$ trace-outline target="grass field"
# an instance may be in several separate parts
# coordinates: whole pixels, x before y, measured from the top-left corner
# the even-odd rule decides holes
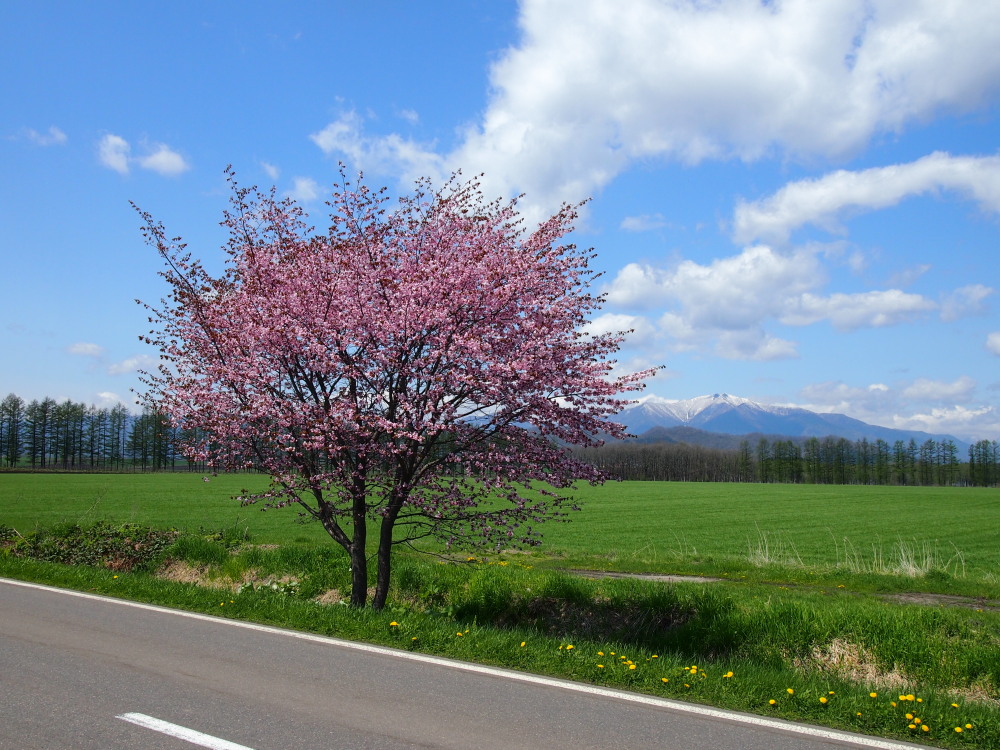
[[[584,508],[567,523],[546,524],[544,547],[527,555],[491,555],[451,566],[414,554],[397,557],[389,604],[383,613],[326,605],[347,595],[350,578],[347,557],[313,524],[296,524],[294,510],[260,511],[231,499],[243,488],[260,489],[267,481],[260,476],[136,475],[0,474],[0,523],[24,533],[62,523],[129,522],[188,530],[168,552],[175,569],[193,577],[61,565],[0,553],[0,575],[389,645],[685,700],[955,748],[1000,748],[1000,611],[985,599],[1000,599],[1000,491],[975,489],[654,483],[623,483],[580,489]],[[602,570],[713,574],[728,580],[709,584],[611,580],[558,572],[573,567]],[[899,591],[947,593],[967,597],[961,606],[932,598],[929,605],[898,604],[880,595]],[[236,530],[227,540],[202,532]],[[253,544],[240,544],[245,529]]]
[[[623,482],[579,489],[584,510],[571,514],[569,522],[543,524],[544,544],[531,555],[540,564],[622,571],[747,576],[753,580],[803,583],[848,574],[857,576],[856,585],[869,589],[920,589],[1000,598],[1000,489],[642,482]],[[268,480],[258,475],[222,475],[205,482],[200,474],[0,474],[0,522],[23,531],[57,522],[128,521],[192,530],[240,526],[260,543],[332,543],[316,523],[298,523],[295,509],[261,511],[259,506],[242,507],[234,498],[243,489],[260,490]]]

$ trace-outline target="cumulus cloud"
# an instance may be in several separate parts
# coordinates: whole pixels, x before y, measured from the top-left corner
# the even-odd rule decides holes
[[[791,325],[804,326],[827,320],[838,330],[847,331],[863,328],[885,327],[911,321],[916,317],[937,307],[935,303],[922,296],[893,289],[850,294],[836,293],[825,297],[808,293],[802,294],[798,298],[785,300],[787,311],[780,316],[781,322]]]
[[[313,179],[306,177],[295,177],[293,180],[293,186],[290,190],[286,192],[287,196],[292,198],[297,201],[308,202],[316,200],[321,195],[321,189],[319,184]]]
[[[974,405],[976,383],[971,377],[962,376],[951,382],[935,381],[924,379],[899,383],[892,386],[880,383],[864,386],[853,386],[837,381],[812,384],[800,390],[798,405],[815,411],[840,413],[871,423],[899,429],[924,431],[935,434],[951,434],[970,441],[997,434],[1000,429],[1000,412],[990,405]]]
[[[967,376],[963,376],[950,383],[920,378],[903,389],[902,394],[905,398],[925,402],[938,402],[965,403],[969,401],[976,387],[976,381]]]
[[[459,165],[469,173],[485,172],[497,194],[525,193],[549,208],[593,194],[631,164],[653,158],[695,163],[707,159],[757,159],[774,153],[790,159],[841,158],[857,152],[878,134],[895,132],[943,112],[964,112],[988,104],[1000,90],[1000,57],[996,53],[1000,19],[993,6],[980,0],[809,0],[708,2],[649,0],[609,3],[604,0],[524,0],[520,5],[520,38],[490,69],[491,97],[480,121],[459,134],[459,143],[442,159],[448,170]],[[364,160],[396,162],[400,171],[427,174],[442,163],[429,146],[393,136],[365,137],[356,114],[330,124],[312,137],[321,148]]]
[[[735,211],[733,225],[734,239],[739,242],[758,240],[784,242],[796,228],[809,224],[834,232],[841,232],[840,219],[846,215],[893,206],[909,197],[947,190],[955,191],[976,201],[985,211],[1000,212],[1000,157],[955,157],[943,152],[936,152],[913,162],[858,171],[839,170],[817,179],[792,182],[773,195],[755,202],[740,202]]]
[[[100,141],[98,147],[98,156],[101,164],[123,175],[129,174],[129,166],[131,146],[125,139],[114,134],[106,134]]]
[[[76,355],[99,358],[104,355],[105,349],[98,344],[86,342],[79,342],[71,345],[67,348],[68,353]]]
[[[955,290],[943,296],[940,315],[943,320],[950,322],[972,315],[984,315],[987,311],[987,307],[983,302],[996,291],[982,284],[973,284]]]
[[[310,135],[310,139],[328,156],[345,156],[355,167],[370,171],[395,174],[402,180],[411,181],[423,177],[441,180],[447,173],[443,158],[433,151],[433,145],[424,145],[395,134],[378,137],[369,137],[363,132],[364,120],[356,111],[351,110],[342,114],[322,129]]]
[[[626,345],[641,345],[651,340],[655,332],[655,327],[646,317],[619,313],[604,313],[594,318],[582,331],[586,335],[596,336],[611,333],[628,332],[626,339]]]
[[[29,128],[24,131],[28,139],[36,145],[45,147],[56,145],[63,145],[68,141],[68,137],[62,130],[55,126],[50,126],[46,132],[40,132],[33,129]]]
[[[123,175],[129,174],[132,165],[136,164],[140,167],[157,173],[164,176],[176,176],[190,169],[190,165],[183,156],[163,143],[143,144],[145,153],[139,156],[132,156],[132,145],[121,136],[109,133],[103,136],[98,144],[98,158],[102,165]]]
[[[141,167],[158,173],[164,176],[175,176],[189,170],[190,166],[180,154],[164,144],[153,144],[149,153],[138,158],[137,162]]]
[[[158,363],[158,358],[148,355],[138,355],[119,362],[108,365],[107,372],[112,375],[133,373],[142,370],[152,370]]]
[[[746,247],[739,253],[704,265],[688,259],[666,268],[631,262],[621,269],[605,290],[609,304],[628,311],[663,311],[656,324],[678,350],[703,348],[711,341],[720,356],[739,359],[774,360],[797,356],[796,343],[767,334],[764,326],[773,321],[789,326],[805,326],[826,322],[842,331],[890,326],[911,322],[938,308],[938,304],[924,296],[893,289],[851,293],[821,294],[827,278],[818,256],[824,251],[820,245],[783,254],[765,245]],[[976,298],[980,292],[960,289],[952,296],[963,299]]]

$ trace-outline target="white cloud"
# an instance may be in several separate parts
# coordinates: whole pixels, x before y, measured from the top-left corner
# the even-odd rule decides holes
[[[986,341],[986,348],[992,353],[1000,357],[1000,331],[988,333]]]
[[[98,144],[98,154],[101,164],[123,175],[127,175],[129,171],[129,165],[131,146],[126,140],[114,134],[106,134]]]
[[[640,232],[649,231],[665,227],[668,223],[660,212],[654,214],[645,214],[637,216],[632,216],[624,218],[620,224],[620,228],[626,231],[635,232]]]
[[[136,159],[137,163],[143,168],[153,171],[164,176],[176,176],[190,169],[190,165],[181,155],[164,144],[154,144],[150,153]]]
[[[920,378],[902,390],[902,396],[908,399],[924,402],[954,402],[964,403],[969,401],[976,388],[976,381],[967,376],[962,376],[955,381],[950,383]]]
[[[847,331],[865,327],[884,327],[910,321],[922,314],[936,308],[936,304],[920,295],[907,293],[894,289],[851,294],[837,293],[825,297],[808,293],[786,301],[787,309],[780,317],[781,322],[790,325],[804,326],[827,320],[837,329]]]
[[[935,434],[951,434],[961,439],[972,441],[1000,433],[1000,413],[992,406],[966,406],[974,397],[975,382],[967,376],[962,376],[951,383],[920,379],[891,387],[881,383],[862,387],[850,386],[841,382],[817,383],[802,389],[799,394],[802,400],[797,405],[819,412],[841,413],[869,423],[898,429],[923,431]]]
[[[273,181],[277,180],[280,175],[280,171],[277,166],[264,161],[260,161],[260,166],[268,177]]]
[[[36,145],[45,147],[55,145],[63,145],[68,141],[68,137],[62,130],[55,126],[50,126],[46,132],[42,133],[30,128],[26,129],[25,133],[29,140]]]
[[[286,192],[287,196],[292,198],[297,201],[306,202],[310,202],[315,200],[321,195],[321,189],[319,184],[313,179],[306,177],[295,177],[293,180],[293,186],[290,190]]]
[[[841,232],[840,220],[846,214],[885,208],[896,204],[909,197],[951,189],[978,202],[985,211],[1000,212],[1000,157],[954,157],[942,152],[936,152],[913,162],[852,172],[841,169],[814,180],[804,180],[790,183],[771,196],[755,202],[739,202],[734,213],[734,239],[739,242],[762,240],[782,242],[787,240],[792,231],[806,224],[812,224],[830,231]]]
[[[158,358],[148,355],[138,355],[113,364],[107,368],[107,372],[112,375],[126,374],[136,372],[140,370],[152,370],[159,362]]]
[[[103,391],[96,394],[97,397],[93,404],[99,408],[113,408],[121,404],[126,406],[130,405],[116,393],[108,391]]]
[[[101,164],[123,175],[129,174],[132,164],[136,164],[142,168],[150,170],[164,176],[175,176],[189,170],[190,166],[183,156],[164,144],[150,144],[144,146],[146,153],[139,157],[132,156],[132,148],[130,143],[120,136],[108,133],[98,143],[98,156]]]
[[[358,113],[352,110],[344,113],[321,130],[310,135],[310,139],[328,156],[343,156],[356,168],[375,172],[396,174],[402,181],[411,182],[423,176],[439,181],[447,175],[442,157],[435,153],[431,146],[425,146],[395,134],[379,137],[369,137],[362,132],[364,120]]]
[[[994,4],[973,0],[785,0],[776,3],[757,0],[631,0],[622,4],[600,0],[524,0],[520,4],[520,38],[490,68],[491,97],[480,121],[459,133],[459,143],[448,152],[395,135],[365,135],[359,115],[350,111],[310,137],[325,153],[346,156],[356,167],[395,174],[407,180],[424,175],[436,178],[460,167],[467,174],[486,173],[486,195],[525,193],[542,214],[592,195],[634,162],[662,158],[692,164],[707,159],[756,159],[775,153],[791,159],[842,158],[860,151],[872,138],[945,113],[965,112],[992,103],[1000,89],[1000,61],[995,40],[1000,37],[1000,14]]]
[[[68,352],[75,355],[93,357],[98,358],[104,355],[105,349],[98,344],[86,342],[79,342],[73,344],[67,348]]]
[[[943,296],[940,315],[943,320],[950,322],[972,315],[983,315],[988,311],[984,301],[996,291],[982,284],[974,284],[957,289],[950,293]]]
[[[627,334],[625,346],[640,346],[652,339],[655,332],[655,327],[646,317],[617,313],[604,313],[594,318],[583,330],[583,333],[594,336],[625,331],[632,331]]]

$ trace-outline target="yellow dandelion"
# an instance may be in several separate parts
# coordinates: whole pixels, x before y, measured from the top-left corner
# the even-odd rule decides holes
[[[878,697],[878,693],[876,692],[871,692],[870,695],[871,698],[874,698]]]
[[[954,731],[957,733],[962,733],[963,731],[962,727],[955,727]]]
[[[604,652],[603,651],[599,651],[598,654],[600,656],[604,656]]]
[[[612,651],[610,653],[611,656],[614,656],[616,652]]]
[[[636,669],[636,665],[634,664],[630,664],[629,666],[629,670],[634,670]]]
[[[970,723],[969,723],[965,725],[966,730],[967,729],[972,729],[973,727],[974,726]]]
[[[520,644],[520,648],[521,646],[522,648],[526,646],[526,642],[522,641]]]
[[[921,726],[921,730],[925,732],[929,732],[930,730],[928,725],[924,724]]]
[[[605,668],[604,667],[604,665],[602,664],[597,664],[597,667],[601,669]]]
[[[916,729],[916,726],[912,723],[908,725],[908,728],[912,730]]]
[[[774,705],[776,704],[776,700],[774,699],[770,699],[769,702],[770,705]]]
[[[857,711],[856,716],[862,716],[862,713]]]
[[[113,579],[117,579],[118,577],[118,575],[114,575],[113,578]]]
[[[890,702],[890,704],[892,707],[896,707],[897,705],[898,704],[894,701]]]
[[[575,648],[574,645],[570,644],[572,645],[567,645],[566,648],[567,650],[571,650]]]
[[[464,635],[463,633],[459,631],[460,632],[456,632],[456,636],[458,637],[462,637]]]
[[[667,683],[669,682],[669,678],[663,677],[662,676],[661,680],[663,683]]]
[[[909,693],[906,697],[906,700],[913,702],[915,699],[914,695],[910,694]]]
[[[835,695],[835,691],[829,691],[828,694],[831,695]]]
[[[824,696],[822,696],[819,698],[819,702],[823,704],[824,704],[828,703],[828,699]]]
[[[908,720],[912,720],[914,717],[911,713],[907,713],[904,717]]]
[[[415,636],[411,638],[411,641],[416,641],[419,639]]]
[[[653,654],[651,658],[656,659],[654,658],[658,658],[658,655],[657,654]]]
[[[920,725],[922,721],[919,717],[916,717],[913,719],[913,723]]]
[[[391,627],[398,627],[398,622],[394,621],[393,621],[389,623],[390,628]]]
[[[689,684],[685,683],[684,686],[685,688],[689,688],[690,686]]]
[[[785,691],[790,695],[794,695],[794,689],[790,688],[789,688]]]
[[[730,671],[723,675],[723,678],[732,678],[734,675],[735,674],[731,671]]]
[[[907,699],[906,696],[907,695],[899,695],[898,700],[900,701],[904,701]]]
[[[959,708],[959,704],[956,703],[952,703],[951,706],[955,708]]]

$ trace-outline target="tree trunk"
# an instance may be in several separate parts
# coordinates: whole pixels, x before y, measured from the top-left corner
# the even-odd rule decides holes
[[[366,546],[367,533],[366,518],[366,495],[364,483],[359,481],[354,491],[352,516],[353,526],[353,539],[350,550],[352,579],[351,605],[360,608],[366,606],[368,584]]]
[[[391,557],[393,532],[396,513],[391,512],[383,520],[381,524],[379,545],[377,553],[377,575],[376,588],[372,606],[374,610],[380,610],[384,608],[386,601],[390,583],[391,571]]]

